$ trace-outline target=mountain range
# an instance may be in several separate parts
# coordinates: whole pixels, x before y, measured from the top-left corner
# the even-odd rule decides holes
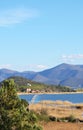
[[[0,69],[0,81],[2,81],[12,76],[19,76],[29,79],[33,81],[39,82],[47,84],[60,85],[66,86],[70,86],[74,88],[83,88],[83,65],[74,65],[68,64],[62,63],[64,64],[61,64],[52,68],[44,70],[44,71],[37,72],[29,71],[20,72],[6,69]]]

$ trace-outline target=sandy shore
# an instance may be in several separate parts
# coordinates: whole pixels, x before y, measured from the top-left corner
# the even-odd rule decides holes
[[[49,115],[47,116],[54,116],[58,118],[66,117],[70,117],[68,116],[72,115],[76,118],[82,119],[83,121],[83,104],[74,104],[68,101],[62,101],[59,100],[55,101],[42,101],[39,103],[35,104],[31,104],[29,105],[29,109],[39,113],[43,110],[47,112],[46,113]]]

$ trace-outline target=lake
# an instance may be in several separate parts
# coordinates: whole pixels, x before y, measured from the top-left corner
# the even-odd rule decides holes
[[[83,93],[76,93],[74,94],[30,94],[20,95],[18,96],[22,99],[24,99],[30,103],[35,103],[39,102],[43,100],[50,100],[54,101],[58,100],[67,101],[74,103],[83,103]]]

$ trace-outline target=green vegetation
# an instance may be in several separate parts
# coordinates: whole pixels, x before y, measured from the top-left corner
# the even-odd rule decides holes
[[[36,124],[37,122],[37,116],[35,114],[28,110],[27,112],[27,108],[28,104],[26,101],[19,99],[19,96],[18,98],[17,93],[15,87],[14,81],[11,79],[12,80],[7,80],[3,82],[3,86],[0,89],[0,130],[41,130],[42,128]]]

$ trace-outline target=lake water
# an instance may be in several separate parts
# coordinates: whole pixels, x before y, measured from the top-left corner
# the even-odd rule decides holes
[[[65,101],[69,101],[73,103],[83,103],[83,93],[79,93],[75,94],[34,94],[20,95],[21,100],[22,99],[24,99],[30,103],[35,103],[39,102],[43,100],[50,100],[54,101],[59,100]]]

